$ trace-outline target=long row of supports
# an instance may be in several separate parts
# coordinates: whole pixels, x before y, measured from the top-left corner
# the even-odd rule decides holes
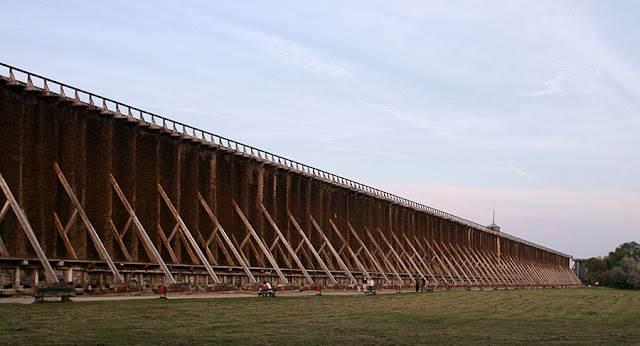
[[[340,241],[335,245],[310,213],[308,216],[312,226],[310,233],[305,233],[292,213],[287,211],[288,219],[300,238],[299,244],[293,244],[280,229],[264,205],[260,205],[260,210],[276,235],[270,246],[255,230],[238,204],[232,200],[234,209],[248,231],[240,243],[234,235],[227,233],[208,204],[199,192],[197,197],[205,213],[214,226],[209,236],[205,239],[199,229],[190,230],[161,185],[157,185],[158,192],[176,222],[169,235],[158,223],[157,230],[162,243],[154,244],[113,175],[109,175],[110,183],[129,216],[124,228],[120,231],[110,219],[110,231],[127,261],[133,262],[123,238],[132,224],[149,259],[159,266],[168,283],[177,283],[167,263],[181,264],[173,248],[172,239],[179,238],[193,265],[201,265],[214,283],[222,283],[214,269],[221,259],[214,256],[214,245],[232,267],[241,268],[250,283],[257,283],[253,271],[269,268],[275,272],[280,283],[286,284],[291,281],[284,272],[299,271],[308,284],[316,284],[319,272],[331,284],[358,284],[361,279],[375,279],[387,285],[424,283],[430,285],[477,286],[520,285],[568,285],[579,284],[578,279],[569,268],[539,263],[505,254],[489,252],[471,247],[429,240],[424,237],[391,231],[389,237],[378,227],[373,232],[364,226],[360,234],[366,234],[369,242],[365,243],[356,229],[348,222],[348,230],[342,230],[330,219],[330,229]],[[79,259],[67,234],[79,215],[101,260],[106,263],[116,283],[123,283],[124,279],[59,166],[54,162],[54,170],[70,200],[73,211],[65,226],[54,212],[55,226],[69,256],[75,260]],[[45,271],[48,282],[58,282],[57,278],[31,227],[25,214],[19,206],[4,178],[0,174],[0,186],[7,200],[0,211],[0,223],[10,208],[14,211]],[[4,242],[0,236],[0,257],[10,257]],[[320,246],[314,245],[309,238],[314,231],[321,240]],[[163,259],[159,249],[163,245],[169,258]]]

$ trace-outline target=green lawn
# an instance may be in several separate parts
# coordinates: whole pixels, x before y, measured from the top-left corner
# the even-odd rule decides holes
[[[299,344],[326,344],[489,343],[640,343],[640,292],[608,289],[495,290],[389,294],[372,296],[310,296],[302,297],[154,300],[21,304],[0,304],[0,344],[62,343],[91,344],[122,344],[139,343],[152,344],[237,343],[266,344],[276,343]]]

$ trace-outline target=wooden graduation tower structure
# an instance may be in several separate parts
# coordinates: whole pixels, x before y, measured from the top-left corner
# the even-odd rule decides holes
[[[178,283],[199,290],[235,289],[267,279],[279,285],[295,287],[317,285],[345,287],[372,276],[380,285],[410,285],[423,278],[429,285],[470,286],[538,285],[579,285],[578,279],[569,267],[570,256],[403,198],[235,141],[0,63],[0,291],[15,292],[37,286],[41,282],[70,281],[77,289],[128,290]]]

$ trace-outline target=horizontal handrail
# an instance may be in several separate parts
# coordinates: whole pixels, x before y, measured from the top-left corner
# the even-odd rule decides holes
[[[128,118],[150,128],[158,128],[173,135],[188,138],[216,148],[234,152],[244,156],[266,161],[301,173],[329,183],[341,185],[352,190],[379,198],[427,213],[483,231],[513,239],[531,246],[563,256],[570,256],[507,234],[493,231],[485,226],[454,215],[407,199],[304,164],[212,133],[102,96],[20,69],[1,62],[0,65],[8,69],[8,74],[5,79],[11,84],[22,85],[31,90],[40,91],[49,96],[62,98],[78,106],[91,107],[119,118]],[[60,90],[57,94],[53,89]]]

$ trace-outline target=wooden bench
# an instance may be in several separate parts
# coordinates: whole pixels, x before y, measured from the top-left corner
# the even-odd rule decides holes
[[[40,302],[44,301],[44,298],[55,297],[60,297],[62,302],[66,301],[70,301],[70,297],[74,295],[72,287],[41,287],[37,289],[35,296],[35,300]]]
[[[275,297],[277,289],[275,288],[271,288],[269,289],[260,289],[258,295],[260,297]]]
[[[376,292],[376,288],[370,287],[368,287],[367,291],[363,292],[366,294],[374,294],[375,296]]]

